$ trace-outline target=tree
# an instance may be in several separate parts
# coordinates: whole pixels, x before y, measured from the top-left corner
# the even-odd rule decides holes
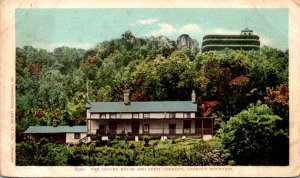
[[[289,90],[287,86],[288,85],[282,84],[280,86],[276,86],[276,89],[272,88],[267,88],[267,95],[265,98],[266,103],[271,107],[276,114],[283,118],[283,120],[282,120],[277,123],[277,127],[282,129],[287,133],[288,133],[289,127]],[[288,163],[288,158],[287,156],[289,152],[288,148],[289,144],[289,141],[287,137],[282,136],[278,138],[277,138],[274,143],[275,151],[274,156],[275,160],[274,161],[280,165]]]
[[[265,97],[265,101],[270,105],[275,112],[275,113],[284,118],[288,119],[289,114],[288,110],[289,102],[289,91],[288,87],[284,84],[279,85],[281,86],[276,86],[276,90],[273,88],[269,88],[269,87],[265,90],[267,90],[267,96]]]
[[[135,41],[135,37],[134,36],[131,32],[132,31],[127,30],[129,31],[127,31],[120,36],[123,38],[121,38],[125,45],[126,49],[130,50],[131,49],[132,49],[134,41]]]
[[[264,165],[283,164],[287,164],[284,161],[288,158],[288,154],[286,155],[285,160],[283,160],[284,163],[279,163],[274,160],[276,156],[275,153],[279,151],[274,147],[274,143],[278,138],[283,137],[287,137],[287,133],[284,132],[284,130],[277,128],[277,122],[283,120],[279,116],[275,115],[272,111],[266,104],[262,104],[261,102],[257,102],[257,104],[250,104],[249,107],[233,117],[231,117],[229,121],[223,124],[217,133],[217,136],[224,145],[226,150],[227,149],[230,151],[234,159],[238,165]],[[287,150],[279,150],[285,152]]]
[[[66,123],[68,122],[72,124],[73,123],[77,125],[85,124],[86,118],[85,113],[86,115],[85,104],[86,100],[85,95],[85,93],[81,92],[76,92],[74,95],[67,104],[66,107],[64,115],[65,117],[64,119]]]

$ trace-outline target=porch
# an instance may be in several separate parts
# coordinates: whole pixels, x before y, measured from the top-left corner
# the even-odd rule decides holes
[[[141,139],[146,135],[156,139],[165,138],[173,138],[184,137],[201,138],[205,135],[213,135],[213,118],[192,118],[188,119],[184,118],[178,118],[174,119],[101,119],[92,119],[88,120],[88,127],[87,132],[91,139],[94,140],[113,139],[117,137],[123,138],[127,137],[129,139]]]

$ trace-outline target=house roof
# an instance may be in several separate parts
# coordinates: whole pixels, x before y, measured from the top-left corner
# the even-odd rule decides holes
[[[152,101],[148,102],[130,102],[130,104],[125,106],[124,102],[89,102],[86,104],[86,108],[91,110],[90,111],[90,112],[99,113],[108,113],[139,112],[196,112],[197,110],[197,104],[195,104],[190,101]]]
[[[87,131],[87,127],[85,126],[71,126],[73,127],[67,126],[59,126],[55,127],[51,126],[31,126],[23,133],[83,133]]]

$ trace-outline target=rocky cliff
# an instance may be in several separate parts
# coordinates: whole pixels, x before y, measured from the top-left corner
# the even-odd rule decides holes
[[[179,36],[177,40],[177,48],[180,50],[184,48],[186,48],[190,50],[191,51],[195,50],[195,48],[197,48],[199,44],[196,40],[191,38],[188,34],[183,34]]]

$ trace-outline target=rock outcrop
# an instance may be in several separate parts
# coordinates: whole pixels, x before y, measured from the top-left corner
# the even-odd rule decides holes
[[[177,40],[177,48],[180,50],[186,48],[191,51],[196,50],[194,49],[198,48],[199,43],[194,39],[193,39],[187,34],[183,34],[179,36]]]

